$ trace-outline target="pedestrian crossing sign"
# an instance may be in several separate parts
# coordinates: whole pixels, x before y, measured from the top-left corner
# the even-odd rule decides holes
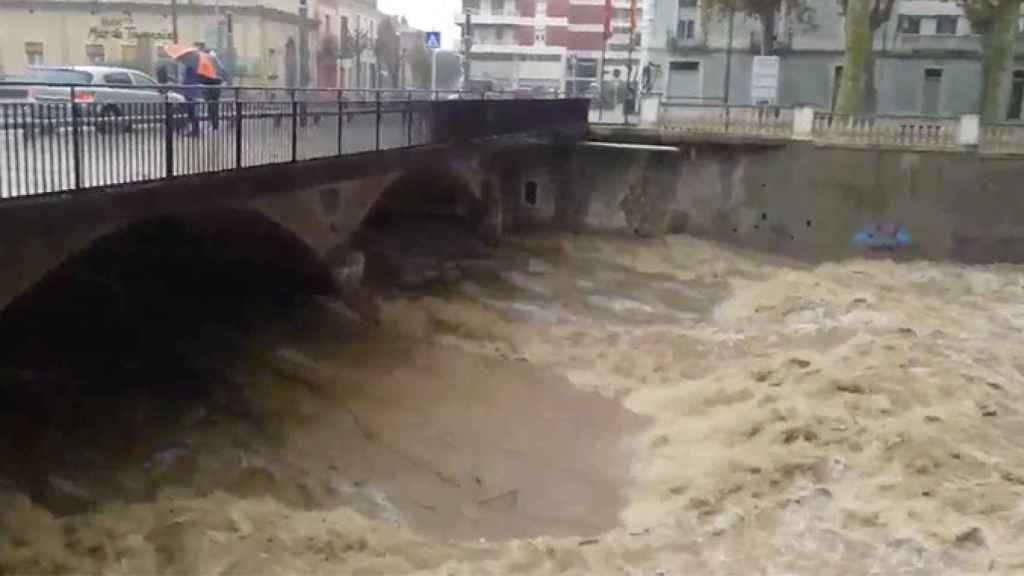
[[[441,33],[438,31],[425,32],[426,48],[430,50],[439,50],[441,47]]]

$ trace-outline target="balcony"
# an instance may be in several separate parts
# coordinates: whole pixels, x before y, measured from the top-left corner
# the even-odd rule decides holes
[[[690,52],[696,49],[704,47],[704,41],[702,36],[698,35],[694,35],[688,38],[678,36],[673,34],[668,34],[666,41],[666,48],[669,52],[680,53]]]
[[[981,53],[981,37],[977,35],[927,35],[902,33],[897,35],[893,50],[895,52],[926,53],[941,53],[945,54],[954,53]]]
[[[485,12],[478,9],[473,9],[467,10],[472,16],[472,21],[474,25],[533,25],[534,17],[521,15],[514,7],[508,7],[503,10],[499,11],[490,10]],[[459,26],[465,22],[465,12],[460,12],[455,14],[454,19]]]

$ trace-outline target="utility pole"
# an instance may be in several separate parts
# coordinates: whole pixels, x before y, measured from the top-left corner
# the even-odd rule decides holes
[[[298,12],[300,20],[299,59],[299,83],[300,87],[307,87],[310,79],[309,70],[309,38],[307,22],[308,18],[308,0],[299,0],[299,7]]]
[[[724,105],[728,106],[730,102],[731,82],[731,70],[733,46],[735,17],[735,8],[730,10],[728,30],[728,34],[725,75],[723,95],[724,95]]]
[[[472,31],[472,15],[468,10],[465,14],[465,20],[463,28],[463,47],[464,51],[463,66],[463,90],[470,84],[471,62],[470,56],[473,44]]]
[[[432,50],[431,82],[431,91],[436,93],[437,87],[437,59],[440,48]]]
[[[356,26],[356,33],[353,40],[353,49],[355,53],[356,83],[356,88],[363,88],[362,61],[362,55],[364,39],[362,35],[361,20],[357,15]]]
[[[171,0],[172,33],[172,39],[173,43],[177,44],[179,43],[178,20],[178,0]]]
[[[629,111],[630,105],[636,106],[636,92],[632,90],[633,80],[633,52],[635,40],[636,20],[636,0],[631,0],[630,5],[630,17],[629,38],[627,62],[626,91],[626,96],[628,103],[624,103],[623,110],[624,124],[628,125]]]

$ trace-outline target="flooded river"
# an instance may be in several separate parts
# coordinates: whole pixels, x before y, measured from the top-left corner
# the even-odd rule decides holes
[[[494,254],[449,265],[433,287],[380,290],[373,321],[360,320],[332,298],[313,298],[257,324],[204,327],[176,352],[196,369],[172,374],[173,392],[152,372],[134,374],[133,386],[81,400],[72,387],[57,399],[6,389],[0,474],[0,574],[349,574],[902,575],[1023,574],[1024,564],[1024,363],[1018,349],[1024,329],[1024,267],[861,260],[812,266],[681,236],[652,240],[553,234],[509,239]],[[47,375],[18,373],[7,377],[43,389]]]

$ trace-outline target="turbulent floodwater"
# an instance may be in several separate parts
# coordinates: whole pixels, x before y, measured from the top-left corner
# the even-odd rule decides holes
[[[0,487],[0,573],[221,574],[587,574],[940,575],[1024,573],[1024,367],[1018,348],[1024,325],[1024,268],[868,260],[810,266],[683,237],[644,241],[617,238],[556,235],[508,241],[492,259],[464,262],[441,288],[386,294],[377,325],[353,321],[336,302],[318,301],[246,337],[243,351],[219,367],[219,391],[165,407],[110,400],[119,416],[88,423],[95,436],[6,444],[4,458],[21,458],[28,475],[9,467]]]

